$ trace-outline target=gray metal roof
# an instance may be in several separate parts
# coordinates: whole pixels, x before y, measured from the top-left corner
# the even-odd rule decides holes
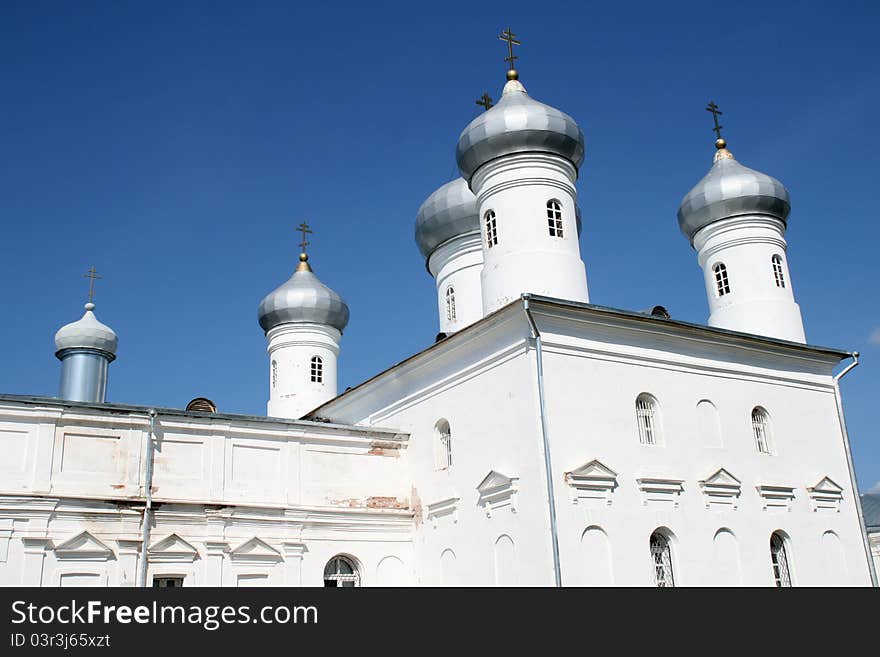
[[[118,346],[118,337],[111,328],[98,321],[93,311],[96,306],[90,302],[85,305],[85,312],[81,319],[66,325],[59,329],[55,336],[55,342],[57,353],[67,349],[78,348],[98,349],[114,356]]]
[[[461,175],[469,181],[480,166],[496,158],[514,153],[527,152],[547,152],[559,155],[569,160],[578,170],[584,158],[585,142],[583,132],[573,118],[561,111],[531,98],[517,79],[506,82],[502,97],[496,105],[473,120],[461,133],[457,146],[456,158]]]
[[[277,326],[289,323],[314,323],[332,326],[342,332],[349,320],[349,308],[340,295],[322,283],[311,270],[307,262],[303,261],[289,280],[271,292],[261,301],[258,311],[258,321],[265,332]]]
[[[464,178],[458,178],[442,186],[430,195],[420,207],[415,221],[415,240],[423,257],[427,259],[438,246],[452,238],[470,233],[479,233],[480,230],[476,198]]]
[[[868,531],[880,531],[880,493],[867,493],[860,496],[865,526]]]
[[[678,219],[681,230],[693,244],[694,235],[702,228],[714,222],[739,215],[769,215],[786,223],[790,210],[790,199],[787,189],[775,178],[740,164],[725,148],[716,153],[714,163],[707,175],[684,197],[678,211]]]

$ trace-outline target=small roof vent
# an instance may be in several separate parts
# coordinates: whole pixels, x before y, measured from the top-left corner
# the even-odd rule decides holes
[[[196,411],[213,413],[217,413],[217,407],[214,402],[207,398],[202,397],[198,397],[191,400],[187,405],[185,411]]]

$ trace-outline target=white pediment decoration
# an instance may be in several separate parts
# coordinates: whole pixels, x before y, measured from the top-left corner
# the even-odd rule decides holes
[[[586,503],[605,505],[611,505],[611,494],[617,486],[617,473],[596,459],[594,459],[571,471],[565,473],[564,480],[571,488],[573,504]]]
[[[810,497],[814,512],[824,511],[839,512],[843,494],[843,488],[826,476],[812,487],[806,488]]]
[[[683,490],[683,480],[661,477],[652,476],[639,478],[636,481],[642,496],[642,502],[644,506],[671,506],[676,509],[679,505],[679,498]]]
[[[476,488],[479,494],[477,505],[485,509],[487,517],[491,517],[493,513],[505,508],[509,508],[511,512],[516,512],[517,477],[509,477],[492,469]]]
[[[56,558],[61,560],[96,561],[106,561],[114,558],[113,550],[93,536],[88,531],[84,531],[60,544],[54,550]]]
[[[172,534],[167,537],[155,543],[149,548],[148,557],[151,562],[191,562],[198,558],[198,551],[190,544],[181,538],[176,534]]]
[[[237,562],[270,562],[282,560],[282,555],[268,544],[257,537],[253,537],[230,552],[230,556],[231,560]]]
[[[775,510],[790,511],[792,503],[795,497],[794,491],[794,487],[775,485],[759,485],[755,487],[762,499],[764,510]]]
[[[447,518],[456,524],[458,520],[458,505],[460,498],[456,497],[451,497],[427,505],[426,510],[426,518],[433,523],[434,528],[438,526],[438,519],[443,518]]]
[[[720,468],[710,476],[699,482],[705,498],[706,508],[727,508],[734,511],[737,507],[739,498],[741,494],[741,481],[724,468]]]

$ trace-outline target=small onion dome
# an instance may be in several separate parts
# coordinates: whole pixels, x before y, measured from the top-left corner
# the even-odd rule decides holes
[[[420,207],[415,221],[415,239],[421,253],[427,259],[439,245],[455,237],[470,233],[478,233],[480,229],[476,198],[463,178],[458,178],[439,188],[428,197]]]
[[[118,337],[112,329],[98,321],[94,313],[95,304],[90,302],[85,304],[85,312],[82,318],[75,322],[67,324],[57,331],[55,336],[56,356],[63,350],[77,348],[83,348],[100,350],[114,357],[118,344]]]
[[[326,286],[316,277],[308,263],[307,254],[300,254],[300,263],[291,278],[266,296],[259,305],[258,314],[259,323],[265,332],[279,325],[290,323],[314,323],[332,326],[342,332],[349,320],[349,308],[338,294]]]
[[[785,224],[790,210],[790,201],[788,192],[781,182],[770,176],[746,167],[739,163],[727,149],[725,140],[720,139],[715,142],[717,150],[712,167],[707,175],[685,196],[678,211],[678,219],[681,230],[693,244],[694,235],[702,228],[714,222],[740,215],[767,215],[777,218]]]
[[[464,129],[459,138],[456,155],[458,167],[463,177],[469,181],[473,175],[483,164],[501,156],[524,152],[549,152],[568,159],[578,169],[584,158],[584,134],[573,118],[557,109],[532,99],[518,80],[514,79],[506,83],[501,98],[497,104],[477,117]]]

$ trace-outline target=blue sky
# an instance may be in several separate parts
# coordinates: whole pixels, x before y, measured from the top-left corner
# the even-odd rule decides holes
[[[0,5],[0,75],[4,100],[0,128],[0,208],[4,221],[1,392],[57,395],[58,369],[52,339],[57,327],[80,317],[88,283],[81,274],[93,263],[105,277],[97,286],[98,316],[120,334],[119,358],[111,367],[110,400],[181,407],[194,396],[209,396],[224,411],[264,415],[267,392],[266,342],[255,317],[260,298],[289,276],[297,260],[295,225],[307,219],[315,229],[310,255],[317,274],[346,298],[353,316],[342,342],[341,390],[428,346],[438,330],[433,285],[413,240],[413,220],[423,198],[457,174],[453,154],[459,131],[479,112],[474,102],[484,90],[497,99],[504,81],[504,45],[495,37],[508,23],[523,40],[518,67],[530,95],[574,115],[587,135],[587,153],[578,185],[584,222],[581,244],[593,302],[631,310],[664,304],[676,318],[705,323],[708,308],[695,255],[676,225],[677,204],[710,167],[714,142],[706,101],[718,101],[730,148],[742,163],[780,178],[790,190],[789,266],[810,343],[862,351],[863,362],[842,384],[860,488],[880,483],[880,447],[873,413],[880,381],[880,316],[875,265],[879,230],[875,215],[880,91],[877,2],[602,3],[464,2],[422,3],[5,2]]]

